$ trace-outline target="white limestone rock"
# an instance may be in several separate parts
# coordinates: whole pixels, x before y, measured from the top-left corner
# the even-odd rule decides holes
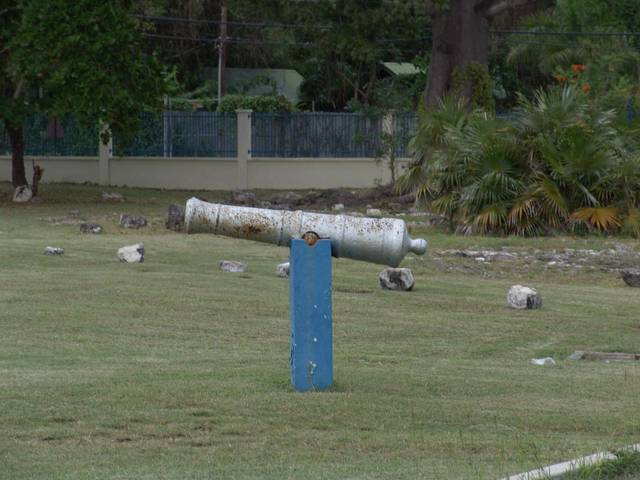
[[[121,262],[130,263],[142,263],[144,260],[144,247],[143,243],[137,243],[137,244],[125,246],[119,249],[117,253],[118,257]]]
[[[276,268],[276,272],[278,277],[285,278],[289,277],[290,267],[290,263],[288,262],[287,262],[279,264]]]
[[[551,357],[544,357],[546,358],[532,359],[531,359],[529,363],[533,365],[541,366],[552,365],[550,366],[555,366],[556,364],[555,360]]]
[[[64,253],[64,249],[59,247],[55,247],[47,246],[44,251],[44,255],[63,255]]]
[[[514,309],[537,309],[542,307],[542,298],[535,289],[526,286],[518,285],[514,285],[509,290],[507,297],[507,302],[508,306]]]
[[[26,186],[18,186],[15,190],[13,197],[13,202],[20,203],[25,203],[30,201],[33,197],[33,193],[30,187]]]
[[[387,268],[379,273],[379,283],[381,288],[390,290],[405,291],[410,291],[413,289],[415,282],[411,269],[407,268]]]
[[[233,261],[223,260],[218,263],[222,271],[232,273],[244,273],[248,271],[248,267],[244,263]]]
[[[107,202],[123,202],[124,198],[122,194],[115,192],[102,192],[101,197],[102,201]]]
[[[345,210],[345,208],[344,204],[340,203],[336,203],[338,204],[334,204],[332,208],[332,211],[337,212],[341,212]]]

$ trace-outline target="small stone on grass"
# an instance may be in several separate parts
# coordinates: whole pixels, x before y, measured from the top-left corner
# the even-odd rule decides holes
[[[120,215],[120,225],[125,228],[133,228],[138,229],[146,226],[148,222],[146,218],[142,216],[137,216],[125,214]]]
[[[90,234],[97,234],[102,233],[103,229],[100,225],[92,223],[84,223],[80,224],[80,231],[81,233]]]
[[[507,303],[509,307],[516,309],[537,309],[542,307],[542,298],[535,289],[526,286],[518,285],[514,285],[510,289],[507,295]]]
[[[33,197],[33,193],[30,187],[26,186],[20,186],[15,189],[13,197],[13,202],[20,203],[25,203],[30,201]]]
[[[121,262],[130,263],[142,263],[144,260],[144,247],[143,243],[137,243],[137,244],[125,246],[120,248],[117,253],[118,257]]]
[[[102,192],[101,197],[102,201],[107,202],[123,202],[124,198],[122,194],[115,192]]]
[[[290,267],[290,263],[288,262],[287,262],[279,264],[276,268],[276,272],[278,277],[285,278],[289,277]]]
[[[622,278],[626,284],[632,287],[640,288],[640,269],[636,268],[629,268],[622,271]]]
[[[47,246],[44,251],[44,255],[63,255],[64,253],[64,249],[59,247],[55,247]]]
[[[543,366],[550,365],[556,365],[556,363],[554,359],[550,357],[544,357],[546,358],[532,359],[531,359],[529,363],[533,365]]]
[[[403,291],[410,291],[414,288],[415,281],[411,270],[407,268],[385,268],[379,275],[379,283],[381,288],[390,290]]]
[[[220,269],[225,272],[236,273],[244,273],[248,271],[248,267],[244,263],[233,261],[223,260],[219,262]]]
[[[251,206],[257,204],[257,197],[253,192],[247,191],[236,190],[231,192],[231,203],[243,205],[249,205]]]
[[[175,231],[181,231],[184,229],[185,213],[184,209],[180,206],[176,204],[172,204],[168,207],[166,215],[165,224],[167,229]]]

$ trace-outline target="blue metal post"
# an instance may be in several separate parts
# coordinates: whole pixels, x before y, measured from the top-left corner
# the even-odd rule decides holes
[[[299,392],[328,389],[332,384],[333,376],[332,321],[331,276],[332,259],[330,241],[325,239],[319,240],[312,246],[300,239],[291,240],[290,264],[290,310],[291,332],[291,378],[294,389]]]

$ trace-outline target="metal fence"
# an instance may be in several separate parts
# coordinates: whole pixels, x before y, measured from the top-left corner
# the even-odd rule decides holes
[[[395,115],[393,128],[395,140],[395,157],[402,158],[410,157],[411,153],[408,146],[410,141],[415,135],[417,131],[417,116],[415,112],[403,112]]]
[[[187,157],[235,157],[237,153],[237,128],[236,115],[212,112],[181,112],[172,111],[157,115],[146,113],[141,115],[139,130],[131,142],[125,143],[114,138],[114,153],[118,156]]]
[[[41,156],[98,156],[98,133],[97,128],[88,128],[81,125],[73,116],[66,116],[60,119],[49,118],[42,114],[34,114],[23,123],[23,132],[26,155]],[[4,124],[0,121],[0,154],[10,155],[10,148],[9,139]]]
[[[334,157],[378,158],[384,155],[383,128],[383,118],[354,113],[304,112],[288,113],[253,113],[251,125],[252,157]],[[237,157],[237,115],[212,112],[181,112],[171,111],[158,115],[143,112],[140,118],[140,128],[129,143],[115,135],[113,141],[114,154],[118,156],[139,157]],[[98,156],[98,128],[84,128],[71,116],[57,120],[41,115],[33,115],[24,124],[25,154],[37,156]],[[394,115],[394,146],[397,158],[409,156],[407,144],[416,131],[416,115],[412,111]],[[10,151],[8,136],[0,120],[0,154],[8,155]]]
[[[334,113],[320,112],[308,113],[297,112],[293,113],[252,113],[252,157],[379,157],[382,153],[382,119],[354,113]]]

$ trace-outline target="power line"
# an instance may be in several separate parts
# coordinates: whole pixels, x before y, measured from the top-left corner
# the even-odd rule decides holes
[[[203,43],[216,44],[218,41],[218,39],[205,37],[189,37],[174,35],[167,35],[148,33],[142,33],[143,36],[153,38],[175,40],[193,41]]]
[[[267,41],[256,39],[252,39],[237,37],[226,37],[225,43],[252,45],[266,45],[292,47],[312,47],[317,46],[317,43],[309,42],[289,42]],[[176,35],[168,35],[149,33],[142,33],[143,37],[180,41],[188,41],[212,44],[217,44],[221,41],[219,38],[207,37],[191,37]],[[405,52],[421,52],[425,49],[413,48],[407,48],[403,47],[399,49]]]
[[[631,31],[633,32],[616,31],[612,32],[584,31],[532,30],[512,29],[496,29],[489,32],[493,34],[514,35],[560,36],[602,36],[606,37],[617,36],[640,36],[640,32]],[[336,27],[328,25],[316,25],[268,22],[227,21],[227,24],[231,25],[261,27],[284,28],[304,28],[324,30],[330,30]],[[132,17],[148,20],[163,22],[180,22],[202,24],[220,25],[222,21],[212,20],[205,20],[186,17],[158,16],[136,14]],[[386,41],[405,41],[405,39],[380,39]],[[423,37],[422,40],[428,40],[428,37]],[[406,39],[406,41],[411,41],[414,39]],[[432,31],[429,27],[427,30]]]
[[[226,23],[230,25],[262,27],[285,28],[306,28],[324,30],[329,30],[334,27],[329,26],[319,25],[295,24],[271,22],[258,22],[236,21],[227,21]],[[223,22],[215,20],[206,20],[183,17],[155,16],[134,14],[133,17],[148,20],[162,22],[178,22],[202,24],[220,25]]]
[[[640,32],[601,32],[591,31],[587,32],[571,31],[543,31],[537,30],[533,31],[523,30],[493,30],[489,33],[512,35],[551,36],[591,36],[612,37],[635,36],[640,36]]]

